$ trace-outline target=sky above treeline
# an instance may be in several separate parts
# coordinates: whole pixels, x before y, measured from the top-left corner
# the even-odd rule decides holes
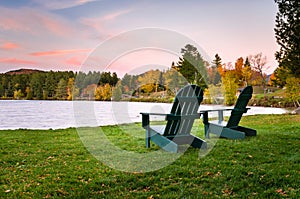
[[[201,48],[200,53],[205,55],[210,62],[218,52],[224,63],[232,62],[233,66],[237,58],[256,54],[262,52],[267,58],[267,64],[271,69],[266,72],[271,73],[278,65],[275,59],[274,54],[278,48],[275,38],[274,31],[277,6],[273,0],[192,0],[188,1],[170,0],[55,0],[48,1],[39,0],[2,0],[0,4],[0,72],[24,68],[47,70],[69,70],[78,71],[85,70],[87,65],[93,70],[103,71],[107,70],[115,72],[120,76],[126,73],[132,73],[144,70],[151,65],[163,69],[170,67],[172,62],[177,62],[185,42],[189,42]]]

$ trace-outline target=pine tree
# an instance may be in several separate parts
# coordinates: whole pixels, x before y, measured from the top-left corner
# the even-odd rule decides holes
[[[221,57],[217,54],[216,53],[215,58],[213,61],[212,70],[212,77],[211,82],[215,85],[219,84],[221,81],[221,76],[219,70],[219,68],[222,68],[222,61]]]
[[[67,99],[67,83],[64,79],[60,79],[60,80],[57,85],[56,93],[56,97],[59,99],[63,99],[61,100]]]
[[[121,86],[122,88],[121,81],[119,81],[113,89],[112,92],[112,99],[115,101],[120,101],[122,98],[122,91]]]
[[[288,76],[293,76],[299,79],[300,75],[300,0],[274,0],[278,5],[278,12],[276,16],[275,25],[275,36],[278,43],[280,47],[279,51],[276,52],[275,56],[279,64],[278,70],[283,71],[281,72],[277,71],[276,75],[285,74],[290,74],[288,75],[279,76],[282,80],[283,84]]]
[[[207,88],[207,72],[205,64],[205,62],[200,54],[197,49],[197,48],[190,44],[187,44],[182,50],[181,48],[182,57],[180,57],[176,67],[177,71],[181,73],[187,81],[191,84],[196,84],[203,88]]]

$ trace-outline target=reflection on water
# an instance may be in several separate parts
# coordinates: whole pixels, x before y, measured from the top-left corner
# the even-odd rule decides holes
[[[172,104],[158,103],[128,102],[117,102],[73,101],[33,101],[21,100],[17,101],[5,100],[0,102],[0,129],[17,129],[21,128],[34,129],[46,129],[53,128],[51,129],[87,126],[100,126],[124,123],[141,122],[140,112],[151,112],[168,113]],[[251,107],[251,108],[246,115],[263,114],[279,114],[286,113],[286,109],[275,108]],[[222,108],[221,106],[201,105],[199,110],[216,109]],[[227,115],[231,113],[228,111]]]

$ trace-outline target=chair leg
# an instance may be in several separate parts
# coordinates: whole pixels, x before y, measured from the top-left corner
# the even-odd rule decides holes
[[[199,138],[194,136],[193,142],[191,144],[192,147],[196,148],[207,149],[207,142]]]
[[[257,131],[253,129],[240,126],[239,125],[236,129],[236,130],[244,132],[246,136],[256,136],[257,132]]]
[[[160,134],[154,132],[150,132],[150,136],[149,139],[152,139],[150,140],[161,148],[166,151],[177,153],[178,151],[178,145],[176,143],[169,139],[165,137],[160,135]]]
[[[222,133],[221,131],[220,137],[232,139],[244,139],[245,137],[245,133],[240,131],[228,128],[224,127],[226,128],[223,128]]]
[[[204,127],[205,138],[209,139],[210,135],[209,137],[209,127],[208,116],[208,112],[204,112],[203,115],[203,119],[202,117],[203,121]]]
[[[146,148],[150,148],[150,132],[148,128],[146,131],[146,139],[145,137],[146,144]]]

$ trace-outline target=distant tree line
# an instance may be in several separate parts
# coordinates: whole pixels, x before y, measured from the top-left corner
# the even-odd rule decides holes
[[[115,86],[119,79],[116,73],[104,72],[93,72],[85,73],[81,72],[75,73],[72,71],[48,71],[50,72],[42,71],[35,71],[35,72],[20,74],[14,74],[8,73],[0,74],[0,97],[3,99],[26,99],[28,100],[35,99],[39,100],[44,99],[70,100],[77,97],[80,98],[84,94],[85,88],[91,85],[102,86],[106,84],[113,86]]]

